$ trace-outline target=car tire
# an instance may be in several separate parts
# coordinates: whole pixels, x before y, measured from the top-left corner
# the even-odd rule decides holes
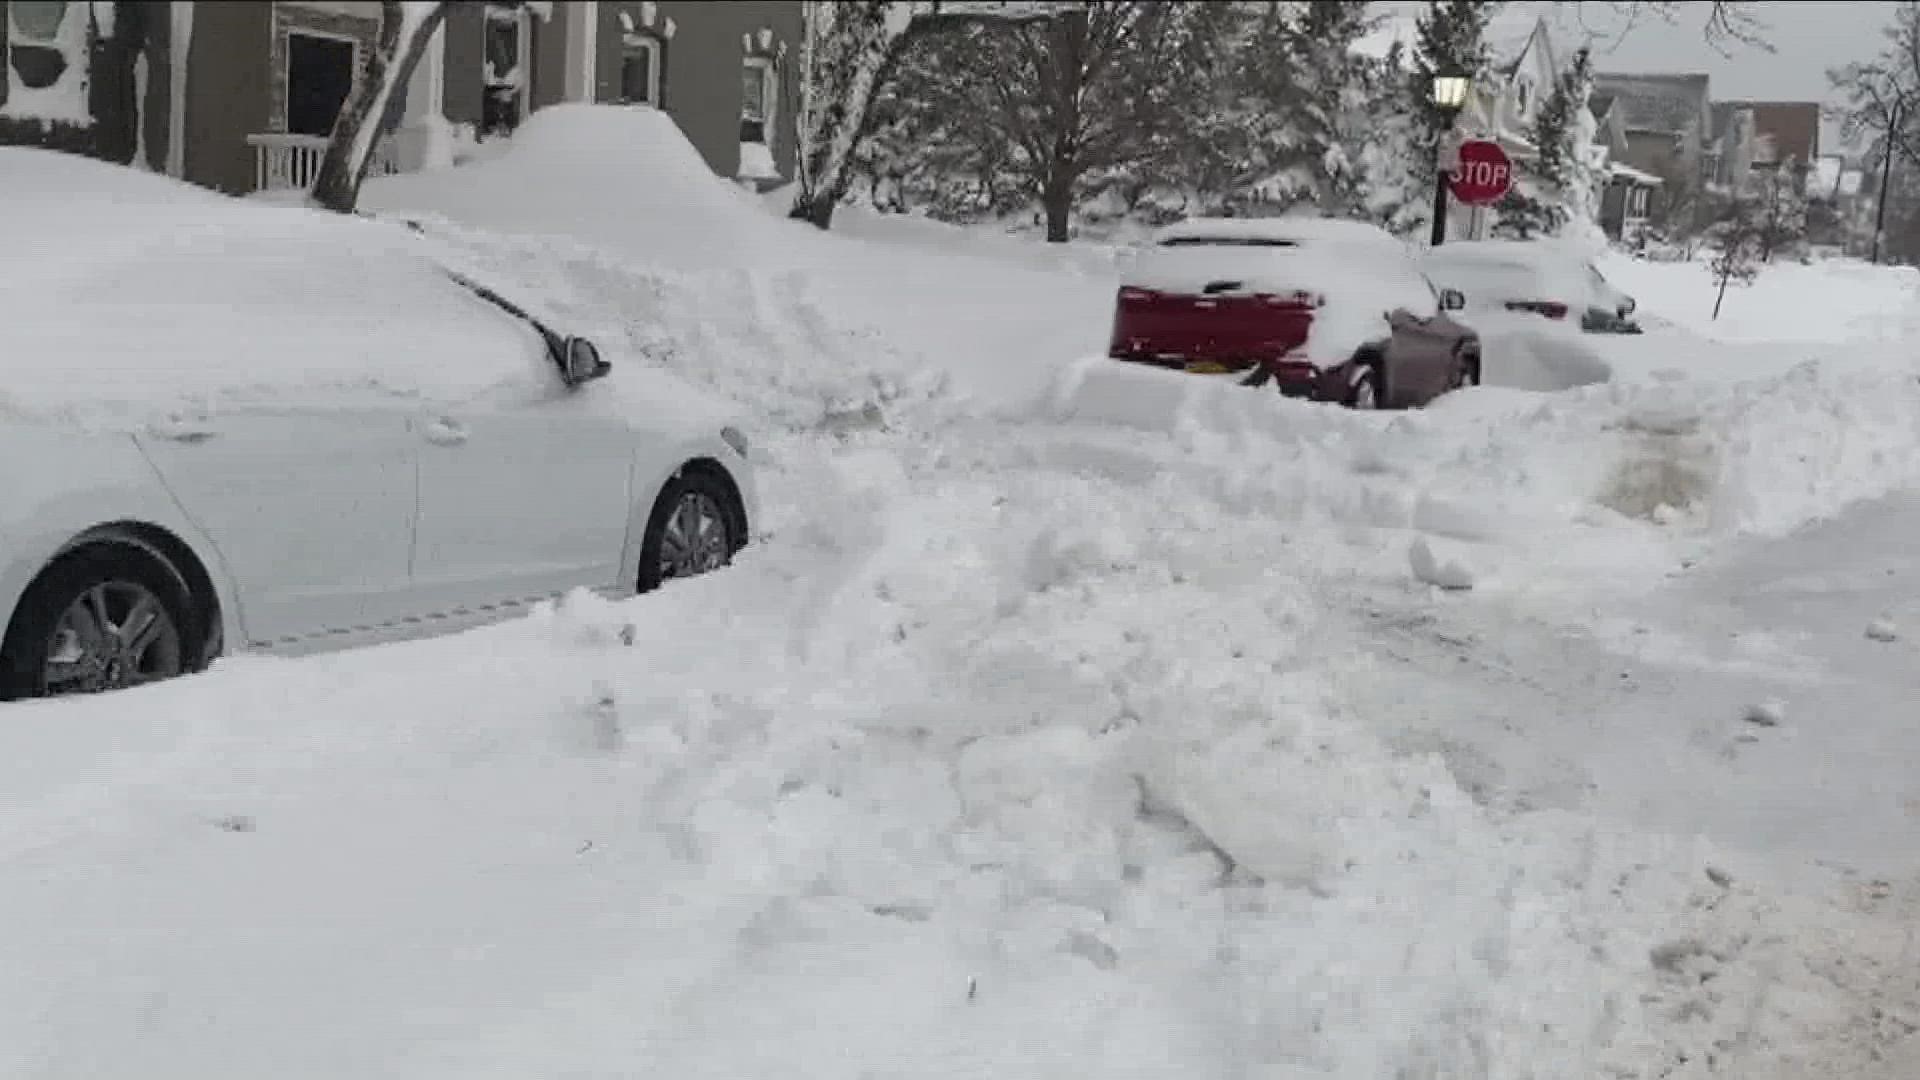
[[[1360,363],[1350,381],[1346,403],[1349,408],[1361,411],[1377,411],[1385,407],[1382,400],[1383,393],[1379,368],[1371,363]]]
[[[732,483],[715,468],[684,468],[665,485],[651,512],[641,547],[636,591],[643,593],[654,590],[667,581],[706,573],[724,566],[745,545],[744,512]],[[700,522],[710,523],[718,535],[705,532]],[[691,544],[682,539],[692,527]]]
[[[113,539],[82,543],[54,559],[29,586],[17,604],[0,645],[0,701],[104,691],[170,678],[198,670],[203,643],[195,640],[194,604],[183,577],[162,556],[143,545]],[[113,628],[113,638],[89,646],[80,644],[74,627],[64,625],[73,611],[95,599],[105,606],[110,620],[130,618],[136,611],[150,611],[151,621],[141,625],[132,643],[118,637],[128,624]],[[74,660],[62,664],[55,656],[56,638],[63,633],[76,633],[65,647],[76,651]],[[53,678],[56,665],[67,669],[64,678]]]
[[[1463,347],[1455,351],[1452,371],[1445,393],[1457,390],[1481,385],[1480,357],[1477,352],[1468,351]]]

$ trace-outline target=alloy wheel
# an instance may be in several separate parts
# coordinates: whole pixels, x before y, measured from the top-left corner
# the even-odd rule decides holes
[[[97,693],[173,677],[184,672],[181,632],[163,602],[145,586],[131,581],[114,580],[95,584],[73,600],[56,620],[47,650],[43,676],[47,694]]]
[[[716,499],[706,492],[694,490],[682,493],[665,524],[660,545],[659,568],[661,581],[690,577],[710,572],[726,565],[732,554],[731,537],[726,515]]]

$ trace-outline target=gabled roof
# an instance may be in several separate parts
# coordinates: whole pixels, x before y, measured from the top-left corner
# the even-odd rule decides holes
[[[1614,100],[1612,108],[1623,110],[1622,121],[1626,130],[1678,134],[1689,129],[1708,108],[1709,77],[1705,74],[1622,74],[1602,73],[1595,78],[1596,91],[1610,95]]]

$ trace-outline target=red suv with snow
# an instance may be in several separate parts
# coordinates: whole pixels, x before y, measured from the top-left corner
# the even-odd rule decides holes
[[[1108,356],[1201,374],[1236,376],[1248,386],[1274,382],[1283,393],[1369,408],[1421,406],[1447,391],[1480,382],[1481,352],[1478,335],[1450,315],[1465,305],[1460,292],[1437,289],[1422,273],[1407,245],[1366,222],[1312,218],[1202,218],[1185,221],[1163,230],[1123,271]]]

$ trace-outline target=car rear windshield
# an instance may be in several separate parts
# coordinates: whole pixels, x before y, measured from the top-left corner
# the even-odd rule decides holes
[[[1243,247],[1290,248],[1298,246],[1293,240],[1269,237],[1235,236],[1188,236],[1186,237],[1172,237],[1160,241],[1160,246],[1167,247],[1218,246]]]

